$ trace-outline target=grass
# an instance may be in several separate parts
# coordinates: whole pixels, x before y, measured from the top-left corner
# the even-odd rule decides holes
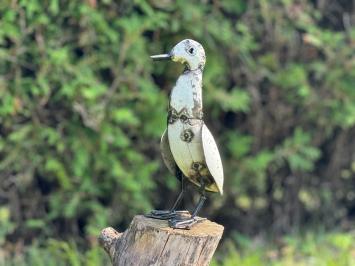
[[[32,266],[79,266],[84,265],[89,266],[110,265],[110,260],[103,250],[96,244],[86,250],[80,250],[74,241],[68,242],[50,239],[42,246],[36,244],[27,247],[21,252],[16,252],[15,254],[9,255],[0,251],[0,266],[23,266],[27,265]],[[1,254],[4,254],[2,258]]]
[[[308,233],[303,236],[287,236],[279,240],[269,243],[262,239],[251,239],[239,236],[234,241],[226,240],[218,249],[210,266],[235,266],[237,265],[248,266],[350,266],[355,265],[355,232],[343,233],[334,232],[323,234]],[[96,244],[86,250],[81,249],[72,241],[68,242],[50,239],[44,245],[34,244],[10,255],[4,250],[0,250],[0,265],[13,266],[11,265],[22,266],[28,265],[41,266],[59,266],[63,265],[76,266],[86,265],[90,266],[103,265],[110,265],[110,261],[102,249]]]
[[[233,266],[237,265],[250,266],[337,266],[350,266],[355,265],[355,233],[342,233],[335,232],[331,233],[323,234],[308,233],[303,236],[288,236],[276,241],[271,244],[259,239],[249,240],[245,238],[237,244],[238,249],[234,243],[230,242],[225,243],[222,251],[215,256],[212,266]]]

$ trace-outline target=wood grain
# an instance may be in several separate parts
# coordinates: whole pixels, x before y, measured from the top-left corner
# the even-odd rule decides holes
[[[191,266],[196,265],[200,266],[209,265],[213,255],[222,236],[224,228],[220,225],[207,220],[195,225],[191,230],[183,230],[170,228],[167,221],[148,218],[141,215],[135,216],[128,229],[123,233],[119,233],[112,228],[105,228],[101,233],[99,237],[100,243],[109,255],[114,266],[126,266],[131,265],[140,266],[155,265],[153,266],[163,265],[182,266],[187,265]]]

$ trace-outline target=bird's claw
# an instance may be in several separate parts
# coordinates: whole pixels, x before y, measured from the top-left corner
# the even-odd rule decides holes
[[[154,210],[150,212],[151,213],[144,215],[147,217],[156,219],[167,220],[179,217],[186,215],[189,215],[189,211],[185,210],[179,211],[161,210]]]
[[[197,223],[204,221],[206,218],[199,217],[195,216],[196,217],[186,218],[173,218],[169,220],[169,226],[175,229],[191,229],[191,227]]]

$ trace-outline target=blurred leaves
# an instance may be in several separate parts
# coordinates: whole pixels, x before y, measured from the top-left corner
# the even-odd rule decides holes
[[[247,112],[249,111],[250,99],[249,93],[245,91],[237,88],[233,88],[230,94],[223,91],[216,91],[214,100],[219,103],[220,103],[221,107],[224,111],[232,111],[236,112],[238,111]]]
[[[259,238],[250,239],[244,235],[236,234],[234,236],[237,246],[228,240],[223,247],[221,252],[224,256],[222,260],[218,255],[214,260],[211,265],[231,266],[236,264],[241,265],[256,265],[254,266],[265,265],[275,266],[284,265],[305,265],[334,265],[344,266],[351,265],[355,262],[353,254],[354,250],[354,233],[347,234],[335,232],[326,234],[322,233],[308,232],[304,234],[288,236],[278,239],[275,244],[271,244]]]
[[[0,244],[3,245],[6,240],[6,236],[10,233],[15,229],[15,225],[10,219],[10,211],[8,207],[4,206],[3,206],[1,207],[0,208]]]
[[[288,163],[292,171],[311,171],[314,169],[314,165],[315,161],[319,158],[321,154],[320,150],[315,147],[312,147],[311,142],[311,137],[309,133],[303,131],[299,128],[296,128],[295,132],[291,138],[286,139],[280,148],[276,150],[276,156],[285,159]]]
[[[172,63],[152,63],[148,55],[168,51],[180,40],[191,37],[202,43],[206,50],[207,58],[203,81],[205,122],[214,134],[222,155],[225,172],[225,196],[212,198],[202,214],[222,221],[230,232],[238,230],[250,235],[270,229],[275,234],[298,230],[301,225],[320,225],[330,229],[340,224],[347,230],[354,215],[354,171],[355,97],[354,28],[348,18],[352,7],[344,2],[325,1],[316,4],[305,1],[234,1],[228,0],[207,2],[183,0],[179,1],[34,1],[6,1],[0,4],[0,173],[1,182],[0,241],[23,239],[29,243],[34,238],[81,236],[91,240],[103,226],[110,225],[124,228],[135,214],[145,212],[152,208],[167,208],[176,196],[179,184],[163,165],[159,151],[159,140],[166,124],[166,109],[171,88],[183,67]],[[84,260],[67,254],[77,245],[53,241],[58,253],[44,254],[42,250],[33,249],[33,265],[42,265],[35,259],[41,254],[50,260],[54,256],[76,265]],[[232,255],[231,263],[237,261],[252,265],[264,262],[257,252],[244,261],[243,254]],[[334,244],[347,249],[348,241],[334,238]],[[293,258],[295,246],[284,250],[284,256]],[[98,262],[95,249],[87,256]]]

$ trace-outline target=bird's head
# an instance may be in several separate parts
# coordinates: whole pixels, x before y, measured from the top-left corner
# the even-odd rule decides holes
[[[167,54],[154,55],[150,57],[154,60],[166,60],[170,59],[175,62],[179,62],[186,65],[189,70],[193,70],[200,69],[202,70],[205,64],[206,58],[204,49],[201,44],[193,40],[189,39],[185,39],[174,46],[174,48]]]

